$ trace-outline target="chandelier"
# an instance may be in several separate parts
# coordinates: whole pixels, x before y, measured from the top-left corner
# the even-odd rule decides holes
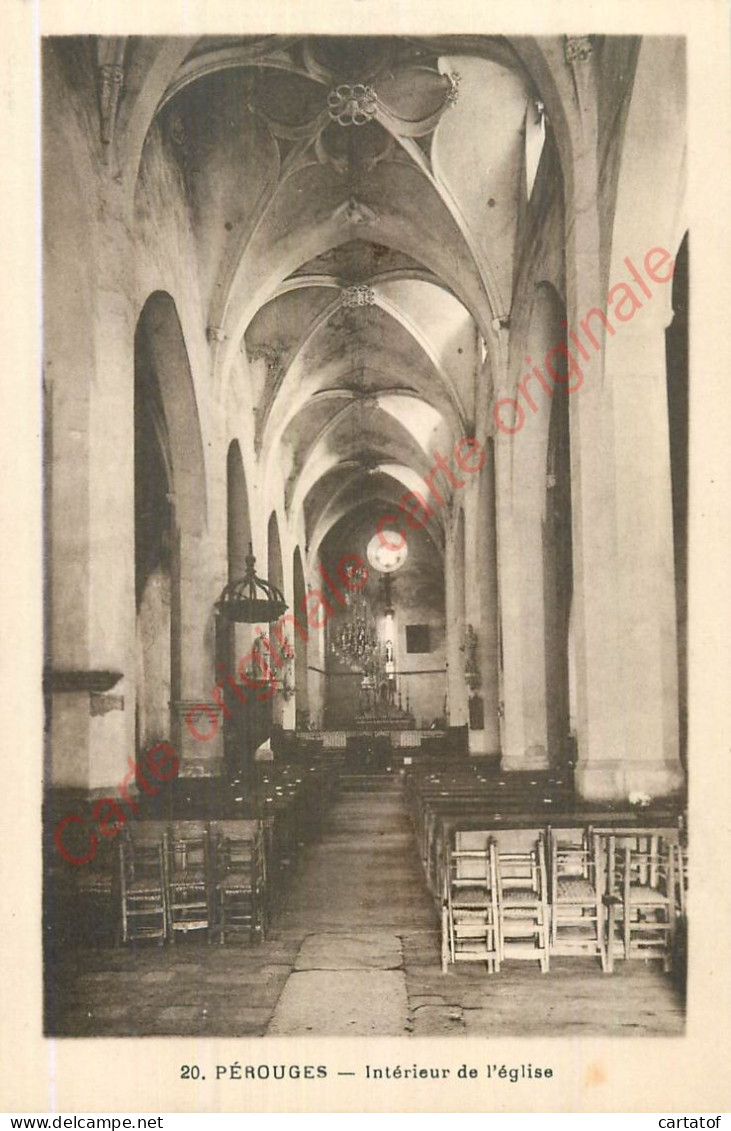
[[[353,670],[365,672],[372,664],[375,655],[379,649],[379,638],[366,599],[361,595],[349,602],[351,611],[349,619],[331,627],[330,652]]]

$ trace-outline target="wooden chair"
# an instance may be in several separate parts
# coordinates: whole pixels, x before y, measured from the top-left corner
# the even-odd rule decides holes
[[[678,841],[677,830],[637,829],[629,833],[623,829],[603,834],[605,863],[604,902],[608,909],[606,944],[606,971],[612,973],[616,949],[620,944],[624,959],[661,957],[665,971],[671,968],[677,909],[676,862]]]
[[[621,858],[623,942],[625,958],[642,957],[661,957],[665,971],[671,969],[673,937],[676,923],[676,886],[675,881],[676,845],[661,841],[635,846],[625,844]]]
[[[498,940],[498,913],[496,855],[494,842],[487,832],[459,832],[455,832],[455,847],[450,853],[444,879],[445,883],[442,917],[442,969],[445,973],[449,963],[464,961],[484,961],[489,972],[500,971],[500,954]]]
[[[675,848],[676,852],[676,865],[675,872],[677,905],[680,915],[687,918],[687,911],[689,876],[688,846],[681,832],[681,836]]]
[[[221,944],[225,943],[227,933],[236,930],[247,930],[250,939],[261,938],[265,932],[267,919],[266,896],[266,868],[262,825],[260,821],[247,820],[213,821],[211,829],[214,847],[215,871],[214,893],[215,926]]]
[[[172,821],[168,843],[168,898],[170,933],[170,941],[175,942],[175,932],[186,933],[193,930],[206,930],[210,942],[212,921],[211,910],[211,879],[208,826],[205,821],[187,820]]]
[[[499,941],[500,959],[513,958],[525,960],[538,960],[544,974],[549,968],[549,937],[550,919],[544,833],[540,830],[521,829],[496,831]]]
[[[101,837],[98,849],[92,860],[85,864],[72,869],[73,917],[74,934],[83,945],[111,944],[118,947],[121,938],[119,846],[112,841],[104,844]]]
[[[552,954],[561,955],[588,954],[599,956],[603,970],[606,962],[604,943],[604,910],[601,887],[597,880],[597,872],[594,853],[594,839],[588,829],[571,829],[549,830],[550,854],[550,910],[551,914],[550,949]]]
[[[167,898],[167,831],[164,822],[152,821],[135,821],[119,839],[121,930],[123,943],[145,938],[155,938],[160,946],[169,935],[169,920]]]

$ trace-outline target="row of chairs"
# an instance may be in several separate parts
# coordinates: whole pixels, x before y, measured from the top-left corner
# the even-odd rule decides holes
[[[599,958],[603,970],[611,973],[618,951],[626,958],[661,957],[665,969],[670,969],[677,920],[686,914],[687,856],[676,829],[510,829],[456,832],[444,876],[442,916],[442,969],[461,961],[484,961],[489,972],[499,971],[503,960],[513,958],[539,961],[542,972],[548,972],[551,955],[591,954]]]
[[[136,821],[119,839],[119,881],[121,936],[124,943],[146,938],[174,942],[177,934],[197,930],[205,931],[210,942],[215,934],[223,944],[232,930],[245,930],[251,938],[263,937],[267,922],[267,874],[261,822],[255,820],[183,821]]]
[[[257,766],[257,774],[249,800],[249,814],[258,816],[263,821],[270,891],[275,898],[294,866],[303,845],[316,839],[321,835],[323,821],[337,794],[339,776],[337,766],[327,759],[308,758],[297,763],[264,762]]]
[[[47,937],[59,945],[108,945],[124,936],[145,937],[135,929],[149,927],[153,938],[174,939],[184,928],[171,923],[186,920],[176,905],[177,863],[185,855],[190,863],[192,854],[179,848],[171,859],[170,846],[179,843],[177,833],[184,829],[209,829],[208,851],[209,867],[207,915],[192,915],[201,929],[228,936],[229,907],[236,904],[245,909],[249,898],[246,889],[238,894],[231,874],[225,881],[229,891],[221,889],[223,872],[240,871],[227,864],[219,834],[228,819],[230,829],[258,827],[259,872],[266,878],[254,890],[254,905],[262,925],[253,927],[254,937],[260,937],[266,919],[282,897],[303,848],[321,834],[322,823],[338,789],[338,766],[329,759],[307,756],[294,761],[257,763],[245,785],[240,779],[177,778],[174,793],[155,809],[138,797],[141,814],[131,818],[114,840],[101,837],[92,861],[75,868],[64,862],[53,843],[53,831],[64,812],[47,811],[43,818],[48,840],[45,854],[44,909]],[[142,842],[148,829],[159,844],[163,841],[154,830],[165,831],[167,847],[162,855],[167,877],[173,877],[172,884],[166,879],[165,928],[161,928],[161,901],[130,887],[147,868],[142,862]],[[162,863],[153,843],[149,866],[155,892],[160,892],[159,875]],[[200,879],[190,901],[202,905]],[[158,909],[149,916],[135,914],[146,905]],[[126,929],[122,919],[131,908]]]
[[[504,823],[506,827],[516,827],[520,823],[530,826],[537,822],[541,813],[545,824],[550,823],[555,813],[565,810],[572,802],[571,789],[563,776],[554,772],[502,773],[496,768],[469,764],[451,768],[417,768],[407,775],[405,795],[430,890],[438,897],[441,893],[441,878],[445,861],[445,846],[455,828],[470,826],[477,830],[499,823]]]

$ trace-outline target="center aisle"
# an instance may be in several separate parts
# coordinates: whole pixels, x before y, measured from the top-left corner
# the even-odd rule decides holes
[[[431,956],[438,946],[438,922],[421,868],[411,827],[404,810],[401,781],[384,777],[344,779],[342,793],[330,812],[322,839],[306,851],[288,897],[272,923],[276,933],[307,932],[267,1030],[270,1035],[322,1034],[402,1036],[410,1030],[404,964],[413,951],[426,949]]]

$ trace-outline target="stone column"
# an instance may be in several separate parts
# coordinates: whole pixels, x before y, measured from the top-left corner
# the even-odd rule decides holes
[[[497,579],[494,447],[491,440],[485,446],[486,460],[468,500],[466,510],[466,579],[467,585],[466,620],[473,625],[478,638],[477,656],[480,679],[476,691],[482,698],[484,724],[481,730],[469,730],[470,753],[496,756],[500,751],[499,714],[500,692],[499,649],[499,617]]]
[[[592,307],[607,308],[611,329],[598,336],[600,352],[588,365],[583,390],[573,399],[571,423],[577,685],[579,759],[575,781],[585,798],[626,801],[633,792],[661,798],[683,787],[678,750],[677,652],[664,330],[670,316],[670,256],[682,229],[685,152],[683,125],[684,85],[677,43],[661,40],[642,42],[624,139],[625,159],[620,167],[611,229],[600,243],[595,203],[600,197],[594,136],[576,150],[575,199],[567,214],[569,323],[576,327]],[[583,64],[574,64],[582,110],[591,111]],[[592,112],[584,114],[583,123],[592,122]],[[609,263],[602,278],[598,264]],[[658,77],[664,93],[658,102]]]
[[[179,610],[173,610],[173,622],[177,624],[179,642],[173,641],[173,650],[178,655],[171,706],[171,728],[174,746],[181,760],[181,773],[219,774],[223,765],[223,721],[216,687],[224,673],[215,672],[215,602],[219,595],[210,568],[213,550],[206,533],[179,531],[177,565]],[[202,711],[198,727],[186,725],[186,716],[191,706],[206,705],[210,715]],[[234,664],[238,665],[242,641],[234,634]],[[198,738],[195,729],[209,737]]]
[[[503,734],[502,767],[508,770],[542,769],[548,767],[546,700],[541,505],[538,496],[545,491],[545,470],[539,466],[514,481],[512,473],[513,447],[508,436],[495,438],[498,487],[498,548],[503,668]]]
[[[448,723],[449,727],[462,727],[468,723],[468,698],[464,675],[465,593],[464,517],[460,515],[456,524],[447,533],[447,542],[445,554],[445,597],[447,665]]]
[[[49,410],[52,436],[48,471],[50,487],[50,586],[51,616],[49,681],[52,689],[51,786],[80,788],[90,793],[105,793],[116,787],[128,772],[128,759],[134,759],[135,656],[133,406],[134,377],[133,366],[134,314],[129,296],[129,248],[116,189],[107,186],[106,222],[96,249],[94,302],[83,325],[63,319],[64,299],[56,305],[57,288],[72,287],[67,274],[57,282],[49,271],[47,290],[49,318],[46,330],[46,351],[51,367]]]
[[[598,344],[584,365],[584,385],[571,399],[571,436],[574,602],[578,751],[577,788],[587,799],[626,800],[634,790],[658,797],[672,792],[683,783],[677,750],[677,720],[675,634],[672,594],[672,549],[663,327],[646,322],[647,309],[635,314],[632,324],[618,322],[614,333],[602,332],[595,315],[591,322]],[[584,111],[584,144],[576,149],[574,181],[575,195],[567,212],[567,285],[570,328],[578,329],[594,308],[606,308],[608,288],[603,276],[597,194],[595,111],[584,61],[573,62]]]
[[[134,311],[124,289],[126,281],[125,259],[116,250],[124,238],[120,230],[113,227],[107,238],[116,245],[102,252],[108,274],[117,274],[112,287],[110,279],[98,285],[98,301],[95,378],[90,417],[90,523],[93,534],[89,563],[91,652],[94,668],[120,667],[124,677],[114,692],[124,699],[123,707],[92,719],[93,758],[90,777],[91,787],[109,784],[126,771],[128,758],[135,758],[135,700],[134,469]]]
[[[619,767],[624,763],[622,658],[618,640],[622,631],[619,592],[619,549],[616,524],[616,464],[613,387],[604,377],[604,335],[599,316],[591,316],[591,326],[599,345],[583,363],[583,386],[571,396],[570,413],[573,568],[573,622],[575,650],[578,763],[576,774],[577,788],[585,798],[626,799],[627,794],[618,777],[612,782],[589,769],[605,762]],[[566,65],[570,68],[582,115],[581,132],[574,138],[573,193],[566,202],[566,278],[569,333],[578,331],[593,309],[605,310],[607,295],[603,268],[598,205],[599,181],[597,162],[597,97],[589,40],[583,52],[573,40],[566,44]]]
[[[543,357],[561,341],[563,333],[554,292],[539,287],[529,296],[530,309],[520,312],[510,350],[510,374],[495,397],[495,452],[498,487],[498,546],[503,674],[503,768],[511,770],[545,769],[549,763],[548,740],[543,536],[549,425],[553,396],[557,394],[543,372]],[[539,367],[540,378],[535,375],[533,367]]]
[[[307,690],[307,703],[311,722],[320,729],[324,724],[325,693],[326,689],[325,674],[326,666],[325,643],[326,635],[325,628],[310,631],[305,655],[309,666],[305,674]]]
[[[665,317],[659,304],[637,313],[632,323],[618,327],[606,354],[604,381],[613,391],[613,415],[608,422],[613,429],[615,501],[612,518],[617,552],[615,567],[613,605],[602,628],[611,654],[604,661],[609,701],[613,709],[590,721],[587,741],[581,742],[577,782],[583,796],[605,799],[625,798],[634,791],[658,798],[683,788],[684,777],[679,757],[677,653],[670,468],[665,361]],[[591,585],[583,594],[588,620],[601,597]],[[599,697],[600,688],[593,683],[588,690],[594,703]]]

